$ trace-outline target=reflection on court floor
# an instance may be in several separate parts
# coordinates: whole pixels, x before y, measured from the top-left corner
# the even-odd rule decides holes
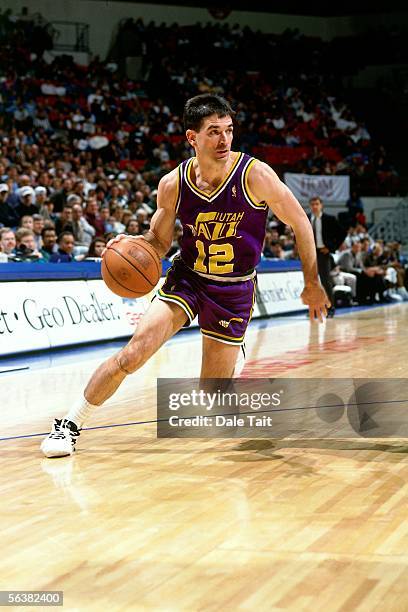
[[[29,368],[0,374],[2,395],[0,448],[2,457],[1,496],[2,551],[0,589],[63,590],[65,610],[271,610],[399,610],[407,609],[407,441],[403,439],[304,437],[300,435],[269,439],[156,439],[156,377],[195,377],[200,372],[200,334],[187,332],[166,345],[141,371],[128,378],[118,394],[96,413],[79,439],[77,456],[45,461],[38,451],[41,433],[48,431],[51,418],[61,415],[79,394],[95,366],[118,347],[114,344],[4,363],[0,369]],[[323,379],[332,378],[406,378],[407,306],[397,305],[355,312],[329,320],[323,325],[310,325],[304,316],[254,323],[247,337],[247,360],[240,359],[238,371],[242,377]]]

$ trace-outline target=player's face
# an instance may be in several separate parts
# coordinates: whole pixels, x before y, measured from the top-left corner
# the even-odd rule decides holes
[[[233,123],[230,116],[220,118],[215,114],[205,118],[199,131],[189,130],[190,136],[187,132],[187,136],[190,142],[194,147],[197,153],[204,154],[214,160],[226,161],[229,157],[233,136]]]

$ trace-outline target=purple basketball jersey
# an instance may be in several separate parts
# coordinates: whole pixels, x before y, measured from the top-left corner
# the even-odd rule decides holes
[[[179,194],[176,208],[183,227],[183,235],[181,243],[181,258],[188,267],[200,274],[223,278],[244,276],[252,273],[259,261],[263,245],[268,208],[266,204],[258,204],[248,189],[247,179],[248,173],[255,160],[246,154],[237,153],[232,168],[224,180],[211,194],[207,194],[196,187],[191,178],[191,169],[194,158],[185,161],[179,167]]]

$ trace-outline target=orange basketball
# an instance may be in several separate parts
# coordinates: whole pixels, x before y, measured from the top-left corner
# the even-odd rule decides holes
[[[112,292],[122,297],[140,297],[150,292],[157,284],[161,275],[162,268],[160,259],[156,251],[146,240],[129,236],[109,246],[104,255],[101,268],[103,280]]]

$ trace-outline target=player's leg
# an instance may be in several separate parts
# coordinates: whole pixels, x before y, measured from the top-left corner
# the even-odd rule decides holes
[[[184,325],[187,319],[186,314],[179,306],[156,299],[146,313],[128,344],[116,354],[108,359],[94,372],[85,389],[84,394],[87,401],[95,405],[100,405],[112,396],[126,376],[135,372],[169,339]]]
[[[244,340],[245,332],[251,318],[255,301],[256,283],[254,279],[236,283],[229,283],[224,286],[214,283],[205,284],[205,292],[201,292],[202,300],[199,313],[199,322],[203,339],[203,351],[202,356],[201,379],[221,378],[230,379],[233,375],[239,353]]]
[[[208,337],[203,336],[202,352],[201,379],[222,378],[230,379],[233,375],[236,363],[241,347],[224,343]]]
[[[63,419],[56,419],[51,433],[43,442],[41,446],[43,453],[48,457],[64,456],[73,452],[79,429],[94,410],[112,396],[126,377],[137,370],[170,338],[187,322],[187,315],[181,307],[175,304],[161,301],[157,299],[153,302],[141,321],[133,336],[127,345],[116,354],[101,364],[93,374],[86,387],[83,397],[71,409]]]
[[[239,353],[241,349],[240,345],[235,346],[204,336],[203,335],[202,352],[202,361],[200,379],[200,388],[208,393],[213,393],[219,391],[226,393],[232,390],[232,378]]]

